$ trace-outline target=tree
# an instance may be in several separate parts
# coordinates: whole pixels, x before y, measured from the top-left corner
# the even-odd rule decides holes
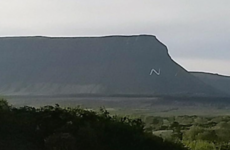
[[[10,106],[8,102],[6,102],[8,101],[2,98],[0,98],[0,111],[5,111],[10,109]]]

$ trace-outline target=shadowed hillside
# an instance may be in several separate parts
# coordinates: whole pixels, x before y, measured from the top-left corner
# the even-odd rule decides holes
[[[226,93],[226,94],[230,95],[230,77],[228,76],[224,76],[216,74],[207,73],[199,72],[191,72],[191,74],[198,78],[202,81],[211,86],[221,91]]]

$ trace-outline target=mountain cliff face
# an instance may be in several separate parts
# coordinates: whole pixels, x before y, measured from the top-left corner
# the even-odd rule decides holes
[[[193,75],[198,78],[202,81],[208,85],[212,86],[212,87],[229,95],[230,95],[230,77],[228,76],[224,76],[216,74],[207,73],[201,72],[189,72]]]
[[[171,59],[168,53],[167,47],[157,40],[155,36],[145,35],[138,36],[119,36],[97,37],[63,38],[35,37],[10,37],[0,38],[0,95],[45,95],[68,94],[91,94],[114,95],[119,94],[146,95],[174,95],[197,96],[212,96],[222,94],[210,86],[202,82],[182,68]]]

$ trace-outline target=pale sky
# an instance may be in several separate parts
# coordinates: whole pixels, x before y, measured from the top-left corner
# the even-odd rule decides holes
[[[203,71],[221,74],[230,76],[230,0],[0,0],[0,36],[32,36],[36,35],[45,36],[94,36],[117,35],[149,34],[154,35],[163,43],[167,46],[170,54],[174,60],[188,70],[195,71]]]

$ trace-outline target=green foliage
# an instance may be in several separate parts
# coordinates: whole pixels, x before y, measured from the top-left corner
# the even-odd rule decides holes
[[[93,111],[85,110],[79,107],[75,108],[62,108],[58,105],[52,106],[45,106],[40,108],[26,107],[16,108],[9,106],[7,102],[3,100],[0,110],[4,110],[4,117],[0,117],[0,150],[43,150],[45,149],[50,150],[90,150],[94,149],[99,150],[169,150],[186,150],[182,144],[175,144],[171,142],[164,141],[160,138],[153,135],[144,131],[145,124],[139,119],[131,119],[127,117],[111,116],[107,110],[101,108],[99,112],[97,113]]]
[[[154,120],[166,120],[170,123],[164,124],[160,126],[157,126],[158,130],[157,129],[153,127],[151,128],[154,135],[159,136],[165,139],[165,140],[169,140],[175,142],[181,142],[192,150],[230,150],[230,116],[216,116],[212,117],[208,116],[209,117],[199,116],[187,116],[167,117],[157,117],[149,116],[151,117],[147,117],[152,119],[152,124],[150,119],[149,118],[146,126],[148,127],[154,126]],[[151,132],[149,128],[147,128],[148,132]],[[164,128],[163,130],[161,129]]]
[[[189,130],[184,133],[184,138],[192,141],[196,140],[197,136],[204,131],[204,129],[200,127],[196,126],[192,126]]]
[[[191,141],[193,142],[189,141],[184,141],[184,143],[185,145],[193,150],[217,150],[215,144],[214,143],[210,143],[205,141]]]
[[[0,98],[0,111],[5,111],[10,109],[10,106],[6,100],[2,98]]]

